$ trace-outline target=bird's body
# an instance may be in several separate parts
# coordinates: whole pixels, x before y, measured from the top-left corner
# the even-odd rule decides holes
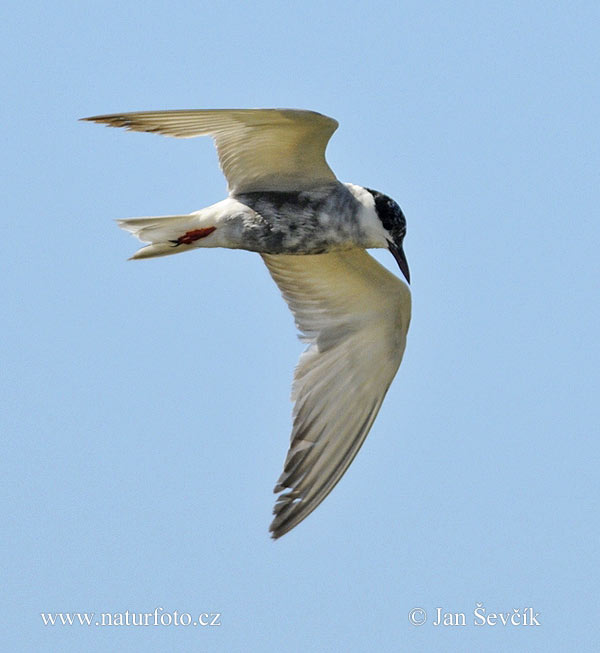
[[[147,237],[153,244],[141,249],[134,258],[173,254],[182,251],[175,248],[186,244],[190,247],[222,247],[268,254],[320,254],[341,249],[381,247],[387,246],[377,230],[380,223],[375,213],[373,196],[362,187],[336,182],[312,191],[289,192],[276,191],[240,193],[190,215],[159,218],[120,220],[119,224],[143,240]],[[201,238],[192,239],[187,243],[173,243],[185,233],[215,227],[214,231]]]
[[[364,202],[373,205],[373,200],[362,188],[349,184],[342,184],[338,182],[322,189],[310,191],[286,192],[245,193],[236,197],[238,202],[251,210],[251,214],[244,212],[242,219],[232,218],[231,225],[236,236],[241,233],[241,248],[267,254],[319,254],[339,249],[350,249],[360,243],[363,248],[374,247],[373,218]],[[294,216],[293,222],[289,218],[290,214]]]
[[[366,437],[402,358],[410,317],[410,294],[408,287],[366,253],[366,248],[389,248],[407,279],[409,274],[402,244],[407,224],[397,204],[384,194],[363,187],[339,182],[324,159],[325,147],[338,122],[314,112],[294,110],[211,110],[197,111],[148,112],[99,116],[87,120],[181,137],[209,134],[214,137],[230,192],[227,199],[188,215],[119,220],[120,225],[148,244],[132,257],[143,258],[174,254],[200,247],[222,247],[259,252],[293,313],[304,340],[309,343],[296,368],[292,397],[295,403],[292,440],[282,474],[275,489],[279,495],[271,530],[277,538],[299,523],[322,501],[346,470]]]

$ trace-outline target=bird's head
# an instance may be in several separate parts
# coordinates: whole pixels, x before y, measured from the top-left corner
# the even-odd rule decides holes
[[[377,191],[370,189],[366,189],[373,196],[375,203],[375,208],[377,215],[381,222],[386,235],[386,239],[388,248],[393,255],[408,283],[410,283],[410,273],[406,257],[403,250],[403,242],[406,232],[406,220],[404,215],[398,204],[390,197]]]

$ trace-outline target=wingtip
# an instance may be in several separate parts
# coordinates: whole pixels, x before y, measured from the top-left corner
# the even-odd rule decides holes
[[[284,535],[292,529],[286,524],[281,522],[279,524],[277,518],[276,518],[270,523],[269,531],[271,539],[276,540],[280,539]]]
[[[269,529],[271,539],[276,540],[280,539],[284,535],[292,530],[297,524],[295,523],[290,524],[285,521],[279,523],[275,523],[278,521],[277,518],[273,520]]]
[[[131,126],[127,118],[125,118],[123,114],[106,114],[104,115],[98,115],[80,118],[79,121],[94,122],[94,123],[103,124],[109,127],[124,127],[131,130]]]

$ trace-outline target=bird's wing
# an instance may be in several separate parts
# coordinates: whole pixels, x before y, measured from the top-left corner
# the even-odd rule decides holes
[[[258,191],[286,191],[307,190],[336,182],[336,177],[325,160],[325,150],[328,142],[338,125],[336,120],[312,111],[285,109],[220,109],[216,110],[189,110],[138,112],[95,116],[83,119],[136,131],[161,133],[165,135],[184,138],[210,134],[215,140],[221,167],[227,180],[230,194]]]
[[[274,510],[275,517],[270,528],[274,539],[285,534],[312,512],[334,487],[354,458],[368,433],[402,359],[411,312],[411,302],[409,288],[361,248],[318,255],[263,255],[263,259],[289,306],[304,340],[311,344],[301,356],[295,372],[292,393],[294,404],[291,443],[282,474],[274,490],[279,495]]]

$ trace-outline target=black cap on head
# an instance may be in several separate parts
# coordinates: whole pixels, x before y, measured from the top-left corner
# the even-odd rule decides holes
[[[410,273],[407,261],[403,249],[403,240],[406,233],[406,220],[404,215],[398,204],[390,197],[380,192],[367,188],[374,198],[376,212],[384,228],[389,232],[388,245],[390,251],[396,260],[400,269],[408,282],[410,283]]]

